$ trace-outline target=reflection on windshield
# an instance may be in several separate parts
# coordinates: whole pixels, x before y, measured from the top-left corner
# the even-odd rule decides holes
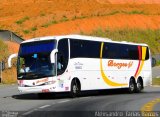
[[[38,43],[34,43],[34,46],[33,43],[24,45],[21,46],[18,59],[18,78],[21,79],[36,79],[45,77],[54,76],[55,74],[54,64],[51,64],[50,58],[50,54],[51,52],[54,48],[54,43],[52,42],[41,43],[39,41]],[[46,44],[48,46],[45,46]],[[45,50],[44,48],[45,47]]]

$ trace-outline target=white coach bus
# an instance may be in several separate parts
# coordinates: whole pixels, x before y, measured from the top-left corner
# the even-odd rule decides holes
[[[36,38],[22,42],[20,45],[18,56],[17,68],[18,88],[20,92],[29,93],[38,93],[40,94],[50,92],[70,92],[71,96],[74,97],[78,95],[80,91],[90,90],[111,89],[124,88],[128,88],[130,92],[139,92],[146,86],[150,86],[152,81],[151,58],[150,50],[146,44],[140,44],[128,42],[123,42],[113,41],[109,39],[96,37],[76,35],[67,35],[65,36],[53,36]]]

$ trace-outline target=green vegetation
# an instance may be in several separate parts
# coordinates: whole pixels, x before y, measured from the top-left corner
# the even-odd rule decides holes
[[[97,29],[93,31],[89,34],[87,34],[81,31],[80,34],[87,35],[102,37],[110,38],[111,39],[117,41],[125,41],[139,43],[144,43],[148,44],[151,50],[152,54],[160,53],[160,29],[158,30],[154,30],[148,29],[144,30],[140,29],[120,29],[112,30],[108,29],[108,28],[104,30],[100,28]]]
[[[71,20],[74,20],[78,19],[77,16],[73,16]]]
[[[9,84],[17,82],[16,81],[16,67],[12,67],[11,69],[5,69],[2,73],[2,77],[3,75],[2,80],[2,84]],[[0,61],[5,61],[3,62],[7,63],[8,57],[10,55],[7,44],[6,45],[2,39],[0,39],[0,53],[1,57],[0,55]],[[13,62],[15,63],[14,60]]]
[[[88,18],[90,16],[86,16],[82,15],[83,16],[73,16],[71,20],[73,21],[77,19],[81,19]],[[90,17],[92,17],[91,15]]]
[[[16,24],[21,24],[26,21],[29,20],[29,17],[27,16],[23,18],[17,21],[16,20]]]
[[[82,19],[87,18],[88,17],[83,15],[77,18]]]
[[[9,54],[8,50],[8,46],[0,39],[0,61],[3,61],[1,60],[6,61]]]
[[[1,30],[5,27],[3,25],[0,25],[0,30]]]
[[[128,14],[141,14],[148,15],[143,11],[134,10],[132,11],[128,11],[130,12],[125,11],[121,11],[121,13]]]
[[[160,66],[160,60],[157,60],[156,62],[156,66]]]
[[[113,11],[113,12],[106,14],[109,15],[114,15],[120,13],[120,11]]]
[[[89,15],[91,16],[86,16],[83,14],[80,16],[74,16],[70,19],[65,15],[61,16],[63,17],[58,21],[55,20],[55,16],[53,16],[51,21],[47,22],[46,23],[41,25],[41,27],[47,28],[49,26],[53,24],[58,24],[56,23],[64,22],[72,20],[73,21],[79,19],[83,19],[91,17],[100,16],[108,16],[122,13],[127,14],[144,14],[145,15],[144,11],[135,10],[131,11],[126,12],[128,11],[119,11],[115,10],[115,11],[110,12],[106,14],[102,14],[98,13],[94,15],[95,14]],[[29,17],[25,17],[20,20],[16,21],[17,24],[21,24],[27,20],[29,20]],[[40,16],[45,16],[45,14],[43,13],[41,13]],[[34,30],[30,29],[33,31],[36,31]]]
[[[41,13],[40,16],[45,16],[45,13]]]
[[[152,85],[160,85],[160,78],[153,78],[152,81]]]
[[[147,15],[144,11],[134,10],[132,11],[113,11],[109,13],[100,15],[101,14],[97,14],[97,16],[108,16],[122,13],[125,14],[130,14],[128,15],[136,14],[140,14]]]
[[[46,23],[42,25],[41,26],[41,27],[45,27],[46,28],[49,26],[53,24],[57,24],[58,22],[59,21],[53,20],[51,21]]]
[[[99,13],[90,15],[91,16],[87,16],[81,15],[83,16],[73,16],[71,20],[82,19],[91,17],[100,16],[109,16],[119,14],[123,14],[121,13],[126,14],[141,14],[148,15],[143,11],[136,10],[130,11],[116,11],[118,10],[114,11],[104,14]],[[68,20],[67,19],[67,21],[68,21]]]
[[[31,31],[36,31],[37,29],[37,27],[33,27],[32,26]]]
[[[65,22],[70,20],[65,16],[65,15],[61,18],[60,22]]]
[[[59,23],[55,20],[51,21],[51,24],[55,24]]]
[[[29,34],[31,32],[28,30],[23,30],[24,35],[25,34]]]
[[[140,11],[134,10],[130,12],[127,13],[130,14],[145,14],[144,11]]]
[[[2,84],[9,84],[17,82],[16,81],[16,67],[12,67],[11,69],[5,69],[2,73],[2,77],[3,75],[2,80]],[[4,61],[6,64],[9,55],[10,55],[7,44],[4,43],[3,40],[0,39],[0,53],[1,57],[0,55],[0,61]]]

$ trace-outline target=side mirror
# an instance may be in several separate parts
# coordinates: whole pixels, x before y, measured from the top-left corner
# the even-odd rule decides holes
[[[51,52],[50,57],[51,63],[55,63],[55,55],[58,51],[58,49],[55,49]]]
[[[154,58],[152,58],[152,66],[153,68],[156,64],[156,59]]]

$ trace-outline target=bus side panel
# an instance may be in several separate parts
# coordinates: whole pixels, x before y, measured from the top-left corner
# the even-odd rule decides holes
[[[143,71],[142,70],[143,74],[143,78],[142,76],[143,80],[143,85],[146,86],[151,86],[152,82],[152,71],[151,64],[151,60],[149,60],[151,59],[147,60],[144,62]]]
[[[79,79],[81,83],[81,90],[87,90],[104,89],[108,89],[117,88],[128,87],[129,79],[132,77],[130,76],[134,76],[134,73],[138,64],[138,61],[134,61],[133,63],[130,61],[126,60],[114,60],[114,62],[119,63],[125,63],[129,64],[131,62],[131,64],[129,69],[128,71],[127,65],[124,69],[124,67],[118,68],[118,66],[108,66],[108,62],[111,61],[106,59],[102,60],[102,69],[101,67],[101,63],[100,59],[82,58],[78,58],[74,59],[71,59],[70,62],[70,66],[69,71],[71,71],[72,77],[73,78],[75,77]]]

